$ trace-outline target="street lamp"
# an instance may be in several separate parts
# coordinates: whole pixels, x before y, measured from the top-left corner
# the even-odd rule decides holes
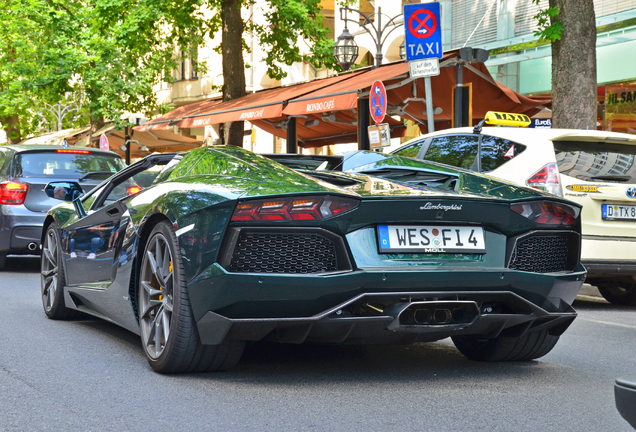
[[[356,56],[350,61],[353,62],[357,58],[358,48],[352,36],[347,27],[347,22],[358,24],[371,36],[376,46],[375,67],[381,65],[383,57],[382,52],[382,46],[390,34],[397,28],[397,19],[403,16],[402,13],[391,18],[385,15],[390,20],[382,27],[382,16],[381,7],[377,7],[377,23],[371,20],[369,16],[358,10],[347,7],[340,7],[340,19],[345,22],[345,28],[342,34],[338,37],[338,41],[334,47],[334,55],[345,71],[354,63],[349,64],[346,62],[341,63],[341,59],[335,53],[340,54],[341,50],[346,49],[345,41],[350,40],[349,46],[354,45]],[[347,12],[355,12],[365,19],[361,23],[347,17]],[[389,26],[393,27],[387,31]]]
[[[81,93],[78,100],[77,92],[71,92],[71,97],[69,100],[69,93],[66,93],[65,97],[65,101],[64,105],[61,100],[56,104],[50,104],[43,102],[45,110],[52,114],[57,122],[57,130],[60,131],[63,129],[63,121],[66,116],[67,115],[74,112],[79,112],[82,105],[82,97]],[[40,113],[39,114],[46,122],[46,117]]]
[[[134,131],[134,126],[142,125],[146,123],[146,118],[142,116],[140,117],[132,115],[127,118],[128,123],[133,126],[128,126],[128,125],[124,127],[125,141],[125,161],[127,165],[130,164],[130,157],[131,159],[130,150],[130,143],[135,141],[138,145],[138,141],[133,139]],[[126,117],[122,115],[122,119],[126,119]]]
[[[355,42],[353,35],[352,36],[345,24],[344,32],[338,37],[337,43],[334,45],[333,54],[340,66],[346,71],[355,63],[359,53],[359,48]]]

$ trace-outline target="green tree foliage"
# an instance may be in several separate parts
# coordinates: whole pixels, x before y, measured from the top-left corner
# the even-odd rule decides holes
[[[328,37],[329,30],[323,24],[323,18],[321,14],[320,0],[267,0],[267,6],[265,13],[266,24],[262,25],[251,22],[246,23],[248,29],[254,30],[259,43],[267,54],[265,61],[268,66],[268,74],[271,78],[281,80],[286,74],[280,65],[290,65],[295,62],[307,61],[317,67],[326,66],[335,67],[336,63],[333,57],[333,40]],[[311,53],[303,56],[299,42],[303,38],[311,47]],[[248,1],[248,4],[255,4],[255,1]]]
[[[95,130],[107,119],[122,125],[119,119],[123,112],[143,112],[158,109],[159,103],[152,87],[162,81],[173,82],[172,73],[183,59],[182,54],[202,45],[206,36],[214,37],[222,28],[221,13],[229,0],[140,0],[133,2],[122,0],[98,0],[88,3],[77,0],[0,0],[0,23],[3,29],[0,33],[0,122],[17,138],[33,130],[37,123],[35,108],[39,100],[54,104],[63,99],[65,93],[75,91],[84,94],[84,108]],[[282,66],[302,61],[309,61],[316,66],[334,66],[331,54],[332,44],[321,21],[320,0],[268,0],[262,3],[267,24],[257,25],[243,14],[245,31],[252,31],[267,53],[268,75],[278,79],[286,75]],[[297,45],[301,37],[313,48],[311,55],[303,55]],[[233,1],[245,10],[256,5],[254,0]],[[243,61],[243,52],[235,50],[230,55]],[[205,71],[205,64],[196,63],[200,72]],[[225,76],[225,81],[230,82],[237,77]]]
[[[540,9],[538,13],[534,17],[538,24],[538,30],[534,32],[534,35],[539,37],[540,41],[545,42],[553,42],[561,39],[561,36],[564,29],[563,23],[558,18],[559,12],[559,8],[555,6],[552,6],[546,9]],[[536,5],[540,4],[541,0],[532,0]]]

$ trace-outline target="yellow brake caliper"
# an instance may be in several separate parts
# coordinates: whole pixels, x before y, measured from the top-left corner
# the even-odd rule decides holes
[[[170,261],[169,264],[169,272],[172,273],[172,261]],[[162,300],[163,299],[163,295],[159,295],[159,300]],[[164,288],[160,286],[160,290],[161,290]]]

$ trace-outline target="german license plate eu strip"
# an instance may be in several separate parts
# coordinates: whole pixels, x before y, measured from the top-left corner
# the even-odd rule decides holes
[[[486,253],[483,228],[479,227],[451,226],[392,225],[378,225],[378,239],[380,253],[473,253],[477,254]]]
[[[636,221],[636,206],[632,205],[606,204],[602,204],[602,219],[607,220],[632,220]]]

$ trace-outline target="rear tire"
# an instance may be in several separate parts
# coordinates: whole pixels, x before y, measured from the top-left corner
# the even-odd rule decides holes
[[[0,255],[0,271],[3,270],[4,270],[6,263],[7,252],[1,252]]]
[[[64,297],[65,276],[59,238],[58,227],[56,223],[51,223],[47,229],[42,249],[41,260],[41,294],[44,310],[48,318],[58,320],[69,319],[75,317],[76,311],[65,306]]]
[[[607,282],[602,282],[598,283],[597,287],[601,295],[610,303],[618,305],[636,305],[636,283],[630,283],[609,281]]]
[[[547,330],[541,330],[539,331],[529,332],[520,337],[499,337],[491,339],[483,339],[468,337],[453,337],[452,340],[459,351],[467,357],[472,360],[488,362],[511,361],[527,361],[536,359],[542,357],[552,350],[558,341],[559,336],[550,335]]]
[[[200,341],[188,294],[184,270],[176,236],[172,225],[165,220],[155,226],[146,245],[141,265],[138,288],[139,319],[141,331],[141,342],[149,363],[154,370],[162,373],[203,372],[232,369],[239,361],[244,349],[244,342],[226,341],[219,345],[203,345]]]

